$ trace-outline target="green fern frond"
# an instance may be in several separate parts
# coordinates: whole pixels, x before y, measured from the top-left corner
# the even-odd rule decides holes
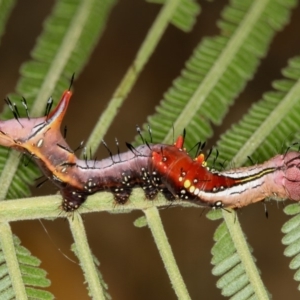
[[[217,283],[217,287],[222,290],[222,295],[228,297],[234,296],[234,298],[240,300],[244,299],[248,299],[254,295],[254,290],[249,281],[247,276],[243,265],[238,255],[235,250],[235,246],[230,235],[228,231],[225,223],[221,223],[215,232],[214,237],[215,244],[212,249],[212,256],[213,254],[212,264],[216,266],[212,270],[213,275],[218,276],[222,276]]]
[[[260,273],[255,264],[255,259],[252,255],[252,249],[247,242],[236,215],[234,212],[227,211],[223,210],[223,215],[225,222],[221,223],[216,231],[214,236],[215,244],[212,252],[213,256],[212,260],[212,264],[215,265],[212,272],[215,276],[222,276],[217,283],[217,287],[221,289],[224,296],[229,296],[233,299],[269,299],[269,294],[260,277]],[[210,212],[207,215],[208,219],[215,220],[221,217],[221,213]]]
[[[104,27],[109,12],[114,2],[113,0],[99,1],[94,0],[82,1],[77,0],[73,1],[61,0],[56,3],[51,16],[47,20],[44,26],[44,32],[39,38],[36,46],[32,52],[32,60],[24,64],[21,68],[21,78],[17,86],[17,93],[25,97],[31,110],[31,115],[38,116],[42,115],[45,107],[46,100],[51,96],[57,101],[63,90],[69,86],[69,80],[74,72],[78,75],[88,58]],[[0,199],[9,198],[22,197],[30,193],[28,186],[34,179],[38,177],[39,172],[31,163],[28,167],[23,164],[19,164],[19,156],[11,154],[5,162],[5,170],[3,162],[0,165],[2,185]],[[7,108],[1,118],[6,119],[11,118],[11,113]],[[14,94],[9,96],[16,103],[20,102],[20,96]],[[0,156],[7,157],[7,150],[0,148]],[[11,182],[13,182],[7,194],[7,190]]]
[[[253,105],[247,115],[245,115],[241,122],[234,126],[223,135],[218,143],[218,148],[220,152],[220,161],[234,161],[234,166],[238,166],[245,162],[248,155],[253,155],[253,157],[265,160],[273,156],[275,151],[274,145],[278,141],[284,141],[290,144],[294,139],[294,132],[300,131],[300,126],[297,113],[300,108],[299,94],[300,92],[300,56],[290,60],[287,67],[282,72],[286,78],[274,82],[273,86],[276,90],[264,94],[263,99],[259,102]],[[231,243],[233,238],[229,235],[232,228],[225,227],[225,223],[222,223],[223,235],[227,235],[226,243]],[[230,248],[224,247],[223,256],[224,261],[231,260],[232,256],[239,252],[231,253]],[[226,281],[227,273],[219,280]],[[246,276],[246,270],[238,276]],[[242,236],[236,237],[240,240],[244,238],[243,234]],[[228,213],[224,211],[223,216]],[[286,241],[290,241],[289,236]],[[237,241],[233,241],[235,246]],[[225,263],[221,262],[221,267]],[[237,247],[233,248],[238,251]],[[255,155],[252,154],[255,150]],[[214,257],[213,261],[217,260]],[[248,260],[253,259],[249,257]]]
[[[44,104],[41,100],[53,96],[56,100],[66,88],[73,73],[78,76],[100,36],[104,28],[109,13],[115,0],[95,1],[96,0],[82,1],[71,1],[59,0],[54,8],[51,16],[45,22],[43,35],[39,38],[37,44],[31,53],[33,60],[24,64],[21,68],[21,78],[17,86],[17,92],[25,97],[29,103],[32,99],[39,100],[31,110],[34,115],[40,116],[44,109]],[[46,88],[46,85],[51,87]]]
[[[277,80],[272,83],[275,90],[265,93],[262,100],[254,104],[249,111],[237,125],[235,125],[223,135],[217,145],[220,153],[220,160],[229,162],[233,160],[235,166],[239,166],[245,163],[248,156],[252,156],[255,161],[263,161],[268,159],[278,152],[277,146],[281,151],[285,151],[286,147],[291,144],[295,137],[294,133],[300,131],[299,117],[300,103],[299,99],[300,89],[300,57],[295,57],[289,61],[288,65],[282,72],[286,79]],[[281,145],[283,141],[286,145]]]
[[[15,0],[4,0],[0,2],[0,38],[3,34],[5,29],[5,25],[11,11],[15,3]]]
[[[287,246],[284,252],[285,256],[293,258],[289,266],[292,269],[296,271],[293,279],[299,282],[300,280],[300,238],[299,234],[300,230],[300,208],[299,203],[294,203],[296,204],[291,204],[285,207],[284,212],[292,218],[284,224],[282,228],[282,231],[285,235],[282,240],[282,243]],[[300,285],[298,285],[298,290],[300,290]]]
[[[261,57],[265,55],[271,39],[276,31],[281,28],[288,20],[291,8],[295,5],[295,1],[253,1],[235,0],[223,11],[223,19],[218,23],[222,31],[218,37],[204,39],[196,49],[183,70],[180,77],[175,80],[172,87],[168,90],[155,115],[149,118],[149,123],[152,128],[155,142],[162,142],[171,143],[173,135],[173,126],[177,132],[186,128],[188,133],[187,138],[187,147],[190,147],[200,140],[205,140],[212,135],[211,123],[219,124],[236,96],[245,87],[245,82],[252,77]]]
[[[20,265],[19,265],[28,298],[31,299],[54,299],[54,296],[49,292],[38,288],[45,288],[50,286],[50,281],[46,277],[47,273],[43,270],[39,268],[40,260],[33,256],[31,254],[26,248],[20,245],[20,240],[14,235],[14,244],[18,260]],[[0,263],[1,261],[0,270],[1,279],[0,282],[0,299],[12,299],[15,295],[9,275],[8,270],[2,250],[0,250]]]
[[[194,0],[181,0],[180,3],[173,16],[171,22],[174,26],[186,32],[191,31],[196,21],[196,17],[200,12],[200,5]],[[147,2],[162,4],[163,4],[167,1],[164,0],[147,0]]]

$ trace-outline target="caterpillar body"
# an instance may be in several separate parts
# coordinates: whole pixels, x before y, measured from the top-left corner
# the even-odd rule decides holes
[[[158,144],[144,144],[135,148],[128,144],[129,151],[101,160],[80,160],[67,144],[60,130],[61,124],[68,107],[72,94],[71,90],[66,90],[63,94],[59,103],[55,109],[45,117],[33,118],[17,118],[0,122],[0,145],[18,150],[31,156],[47,178],[55,184],[59,189],[63,198],[62,207],[64,211],[69,212],[78,209],[85,201],[88,196],[100,191],[108,191],[112,192],[117,203],[126,204],[134,187],[142,187],[145,193],[146,198],[150,200],[154,199],[158,192],[162,192],[168,200],[182,199],[184,201],[191,201],[202,206],[217,208],[238,208],[272,197],[300,201],[300,154],[296,152],[289,152],[283,155],[278,155],[262,164],[225,171],[210,170],[207,166],[203,153],[193,159],[184,148],[184,138],[180,135],[174,145]]]

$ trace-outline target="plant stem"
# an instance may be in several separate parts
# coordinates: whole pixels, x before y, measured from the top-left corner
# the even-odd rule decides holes
[[[4,222],[38,219],[43,218],[54,218],[65,217],[68,215],[61,209],[61,196],[57,195],[53,196],[48,196],[36,197],[4,201],[0,201],[0,220]],[[103,192],[90,196],[86,202],[81,206],[78,212],[80,213],[103,212],[103,211],[116,213],[121,212],[119,213],[129,212],[135,210],[141,210],[148,209],[150,206],[163,207],[170,205],[170,202],[166,200],[162,195],[158,195],[154,202],[144,201],[144,193],[142,189],[135,189],[131,197],[129,202],[124,205],[115,205],[112,194],[107,192]],[[173,201],[172,207],[180,206],[181,207],[200,207],[192,203],[181,201]]]
[[[145,215],[146,215],[149,228],[150,228],[155,241],[167,272],[178,299],[191,299],[189,295],[184,282],[180,273],[173,254],[162,224],[157,208],[153,206],[151,208],[144,210]]]
[[[0,200],[1,200],[5,199],[10,186],[12,181],[14,178],[19,165],[20,157],[19,153],[15,151],[10,151],[10,152],[0,176]]]
[[[180,1],[178,0],[168,0],[161,10],[155,21],[149,31],[133,62],[127,71],[121,82],[114,93],[106,109],[100,117],[89,138],[86,144],[87,148],[96,151],[102,139],[108,128],[114,119],[120,106],[127,96],[154,50],[167,27]]]
[[[254,261],[253,262],[253,257],[250,251],[244,235],[239,222],[237,216],[235,212],[229,213],[225,210],[223,210],[223,217],[226,223],[227,227],[229,231],[237,252],[247,275],[254,291],[257,299],[269,299],[268,294],[264,286]]]
[[[91,298],[94,299],[105,300],[105,294],[99,280],[99,278],[89,245],[87,239],[84,226],[81,217],[77,212],[72,216],[68,217],[68,219],[74,240],[76,244],[76,252],[80,261],[81,266],[83,270],[85,278],[87,282]]]
[[[13,289],[15,293],[15,299],[27,299],[26,289],[25,288],[19,266],[14,244],[12,232],[9,224],[5,222],[0,222],[0,233],[1,247],[4,254],[5,259]]]

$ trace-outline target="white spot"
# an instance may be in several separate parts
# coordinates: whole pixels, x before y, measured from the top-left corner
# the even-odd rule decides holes
[[[213,207],[216,208],[222,208],[223,206],[223,205],[222,201],[218,201],[214,203]]]
[[[40,139],[37,143],[37,147],[40,148],[43,144],[44,140],[42,139]]]
[[[199,187],[198,189],[197,187],[194,192],[194,195],[198,195],[200,191]]]

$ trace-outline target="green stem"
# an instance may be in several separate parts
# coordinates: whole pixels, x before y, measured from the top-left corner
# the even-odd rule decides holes
[[[83,268],[85,278],[88,284],[90,295],[92,299],[106,300],[105,294],[100,283],[99,278],[93,258],[88,243],[84,227],[81,216],[76,213],[74,215],[69,217],[68,219],[72,233],[76,246],[76,252],[81,264],[82,270]]]
[[[15,174],[19,166],[20,156],[20,154],[15,151],[10,151],[10,152],[5,164],[0,176],[0,200],[1,200],[5,199],[8,192],[10,186],[15,176]]]
[[[47,196],[18,199],[6,201],[0,201],[0,218],[1,222],[5,222],[37,219],[66,217],[68,213],[62,212],[61,203],[62,198],[59,194],[54,196]],[[133,192],[129,202],[124,205],[115,205],[112,194],[108,192],[103,192],[90,196],[86,202],[82,205],[78,211],[79,213],[104,212],[102,211],[117,213],[123,213],[135,210],[143,210],[153,206],[160,207],[170,206],[170,202],[166,200],[161,194],[154,201],[150,202],[144,199],[144,193],[142,189],[135,189]],[[180,206],[181,207],[200,207],[194,204],[182,201],[172,201],[172,207]]]
[[[154,207],[144,210],[144,212],[147,218],[148,225],[151,230],[153,236],[166,269],[178,299],[187,299],[185,300],[191,299],[189,295],[184,282],[180,273],[174,257],[172,251],[171,247],[169,243],[162,224],[157,208],[153,206]]]
[[[5,259],[8,269],[9,274],[13,289],[15,293],[15,299],[27,299],[26,289],[25,288],[19,266],[14,244],[12,232],[9,224],[5,222],[0,222],[0,233],[1,247],[4,254]]]
[[[86,144],[87,148],[96,151],[104,135],[117,114],[119,108],[127,96],[150,57],[167,27],[180,1],[178,0],[168,0],[160,12],[154,23],[150,29],[144,41],[137,54],[135,59],[127,71],[124,77],[112,97],[106,109],[99,119]]]
[[[223,217],[226,223],[227,227],[229,231],[237,252],[247,275],[254,291],[257,299],[269,299],[268,294],[264,286],[256,266],[242,230],[236,214],[235,212],[229,213],[225,210],[223,210]]]

